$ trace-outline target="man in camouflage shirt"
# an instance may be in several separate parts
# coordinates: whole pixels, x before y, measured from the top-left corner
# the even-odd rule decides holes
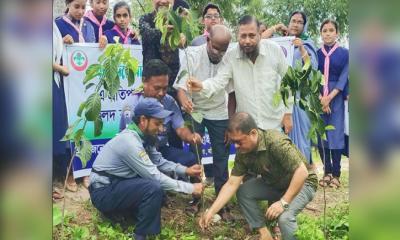
[[[229,123],[228,130],[230,140],[234,143],[238,153],[228,182],[224,185],[212,206],[200,220],[199,223],[202,228],[208,227],[212,218],[230,199],[236,192],[238,202],[251,228],[257,228],[260,234],[260,240],[273,239],[266,225],[266,219],[271,220],[277,219],[281,230],[283,239],[295,239],[294,234],[297,228],[296,216],[313,198],[317,188],[317,175],[306,165],[306,159],[286,135],[275,130],[259,130],[254,120],[248,113],[241,112],[234,114]],[[269,206],[264,214],[259,208],[258,201],[268,200]]]

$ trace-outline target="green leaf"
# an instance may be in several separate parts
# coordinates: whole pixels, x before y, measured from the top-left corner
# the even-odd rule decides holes
[[[129,61],[127,60],[131,59],[131,54],[129,50],[130,49],[124,49],[123,58],[124,61]]]
[[[98,93],[93,93],[93,94],[89,96],[86,102],[86,111],[85,115],[86,119],[90,121],[94,121],[98,116],[100,114],[101,108],[101,99]]]
[[[173,49],[175,49],[179,46],[180,40],[180,34],[178,30],[174,30],[173,33],[173,37],[172,44],[174,44],[170,47]]]
[[[120,80],[118,75],[116,76],[115,76],[114,80],[108,82],[109,86],[109,94],[110,96],[114,96],[118,91],[120,87]]]
[[[82,139],[82,141],[79,148],[78,149],[77,155],[80,159],[83,167],[86,167],[87,162],[89,161],[92,155],[92,145],[90,141],[86,139]]]
[[[105,73],[106,77],[105,81],[107,88],[106,90],[109,91],[111,96],[115,95],[116,91],[118,90],[120,85],[120,81],[118,75],[118,67],[117,63],[110,63],[106,65]]]
[[[87,84],[85,88],[85,92],[90,88],[92,88],[90,87],[97,85],[94,83],[90,83],[88,84]]]
[[[86,106],[86,102],[82,102],[79,107],[77,114],[77,116],[81,117],[83,111]]]
[[[174,50],[173,45],[172,47],[173,43],[173,34],[170,34],[168,37],[168,44],[170,47],[170,48]]]
[[[101,65],[99,64],[91,64],[86,71],[86,73],[85,77],[83,81],[83,84],[85,84],[87,83],[95,77],[99,75],[100,73]]]
[[[110,57],[111,54],[116,45],[114,44],[108,44],[104,52],[100,57],[99,55],[98,62],[100,63],[104,61],[105,59],[106,61],[106,58]]]
[[[176,83],[178,84],[183,77],[187,74],[188,74],[188,71],[185,69],[181,71],[177,78]]]
[[[309,57],[310,58],[306,58],[305,62],[304,60],[303,71],[306,71],[311,68],[311,58]]]
[[[60,208],[55,205],[53,205],[53,227],[58,225],[61,224],[62,220],[62,213],[60,209]]]
[[[325,132],[324,135],[323,133],[321,139],[326,141],[327,140],[327,136]]]
[[[103,122],[100,116],[98,116],[98,117],[94,122],[94,136],[97,137],[101,135],[103,127]]]
[[[82,118],[78,118],[73,124],[69,126],[64,136],[60,141],[65,141],[72,140],[73,138],[73,133],[77,125],[81,122]]]
[[[181,33],[182,27],[182,18],[176,11],[178,11],[178,9],[175,11],[171,10],[170,10],[168,15],[168,19],[172,24],[179,34],[180,31]]]
[[[163,45],[165,45],[168,31],[167,30],[167,26],[163,26],[161,29],[163,30],[161,30],[162,34],[161,43]]]
[[[293,68],[289,66],[286,73],[288,76],[291,82],[292,81],[293,81],[295,77],[294,74]]]
[[[307,102],[305,100],[301,99],[300,98],[299,104],[300,108],[304,110],[305,110],[307,106]]]
[[[192,129],[192,122],[189,120],[185,120],[184,123],[184,127],[186,127],[190,129],[191,127]]]
[[[127,74],[128,78],[128,87],[131,87],[135,82],[135,73],[130,69],[128,69],[128,76]]]
[[[139,64],[138,60],[133,58],[132,58],[128,60],[128,65],[127,63],[128,68],[134,72],[136,74],[138,70]]]
[[[282,100],[282,96],[280,91],[279,91],[275,92],[275,93],[273,97],[273,105],[276,109],[277,108]]]
[[[201,113],[197,112],[193,112],[192,111],[191,116],[193,119],[194,120],[198,123],[201,124],[201,123],[203,119],[203,115]]]
[[[335,130],[335,127],[332,125],[329,125],[325,126],[325,128],[326,131],[332,130]]]
[[[84,129],[79,129],[75,134],[74,138],[74,142],[76,146],[79,146],[83,135],[84,133]]]

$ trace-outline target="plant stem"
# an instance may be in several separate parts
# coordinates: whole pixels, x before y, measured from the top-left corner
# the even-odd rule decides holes
[[[326,222],[326,204],[327,206],[326,199],[326,187],[324,183],[323,186],[323,194],[324,200],[323,217],[323,227],[324,235],[325,239],[328,239],[327,233]],[[321,139],[321,143],[323,155],[322,159],[323,163],[324,175],[325,177],[325,160],[326,162],[325,155],[325,150],[324,146],[323,139]]]
[[[201,167],[201,180],[203,183],[203,178],[205,175],[204,171],[204,167],[201,162],[200,157],[198,146],[199,145],[195,143],[194,146],[195,144],[196,155],[198,163]],[[192,75],[190,69],[188,58],[187,48],[182,49],[184,50],[187,66],[187,67],[189,78],[189,80]],[[202,207],[203,211],[204,209],[205,204],[204,201],[204,191],[202,191],[201,195],[200,200]],[[192,132],[195,133],[195,125],[193,117],[191,117],[191,120]],[[190,99],[193,103],[193,96],[192,91],[189,92]]]
[[[141,0],[137,0],[137,1],[143,12],[144,13],[146,13],[146,11],[144,7],[140,1]]]
[[[65,193],[68,179],[70,172],[70,171],[72,167],[73,160],[76,154],[76,148],[75,148],[71,158],[70,161],[69,166],[68,166],[66,175],[64,183],[63,192],[63,197],[64,195],[62,209],[61,228],[61,239],[64,239],[64,224],[65,206],[65,200],[66,198]]]

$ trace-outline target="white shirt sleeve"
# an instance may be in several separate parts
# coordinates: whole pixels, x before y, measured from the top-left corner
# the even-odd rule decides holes
[[[201,92],[199,92],[209,98],[215,93],[221,90],[226,88],[228,85],[233,76],[233,72],[232,65],[230,61],[230,58],[236,57],[232,54],[227,54],[223,57],[222,62],[220,67],[219,67],[217,75],[213,78],[210,78],[203,82],[203,88]]]

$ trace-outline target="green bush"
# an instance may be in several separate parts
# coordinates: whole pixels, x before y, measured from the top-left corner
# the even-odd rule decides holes
[[[349,239],[349,203],[344,203],[327,210],[326,220],[327,238],[330,240],[345,240]],[[325,239],[323,229],[324,229],[323,216],[317,217],[310,216],[303,213],[298,215],[298,229],[295,234],[298,239],[301,240],[311,239],[316,240],[321,240]]]

